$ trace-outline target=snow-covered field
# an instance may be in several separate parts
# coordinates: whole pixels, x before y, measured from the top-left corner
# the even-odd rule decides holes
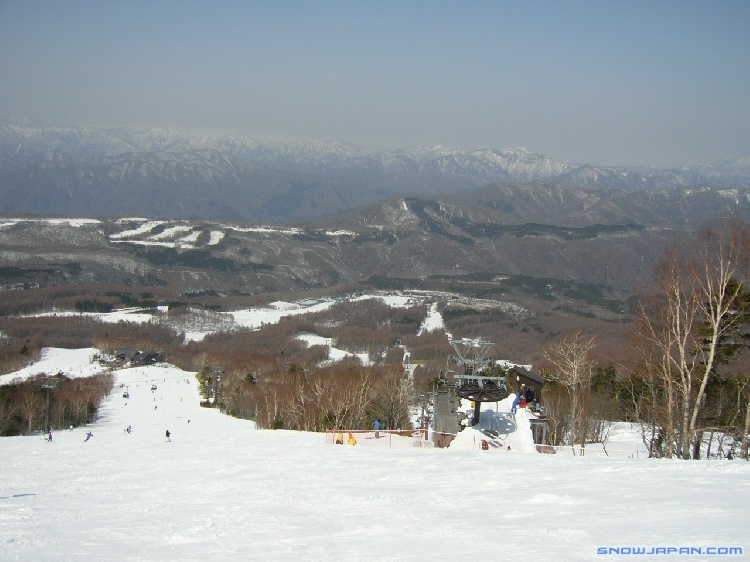
[[[450,449],[387,446],[387,439],[361,435],[357,447],[327,444],[325,435],[286,431],[256,430],[252,422],[233,419],[200,406],[195,375],[167,366],[117,370],[115,390],[105,401],[99,421],[85,428],[56,432],[50,444],[38,436],[0,438],[0,560],[10,560],[492,560],[515,559],[546,560],[629,559],[635,546],[660,555],[639,558],[718,559],[727,547],[749,548],[750,463],[739,461],[678,461],[525,453],[525,412],[514,418],[517,428],[505,438],[512,447],[481,450],[474,445],[483,435],[472,429],[464,430]],[[84,373],[90,350],[62,355],[51,349],[46,353],[47,366]],[[501,402],[482,413],[482,421],[508,417]],[[95,436],[85,443],[87,430]]]
[[[278,323],[280,319],[285,317],[325,311],[334,306],[339,301],[328,298],[324,298],[315,301],[299,303],[293,303],[282,301],[276,301],[265,307],[257,307],[235,311],[228,313],[220,313],[231,317],[235,325],[247,328],[256,329],[260,328],[264,325]],[[414,303],[414,299],[410,297],[394,295],[369,294],[356,297],[350,297],[350,301],[360,301],[370,299],[380,299],[386,304],[393,307],[404,307]],[[187,331],[185,340],[200,341],[205,337],[206,331]],[[132,321],[138,321],[137,317],[132,317]]]
[[[332,346],[332,339],[312,334],[300,334],[295,338],[305,342],[307,346],[319,345],[328,347],[328,362],[334,362],[349,357],[358,357],[359,361],[364,365],[367,366],[371,364],[369,356],[367,353],[354,354],[344,350],[336,348]]]

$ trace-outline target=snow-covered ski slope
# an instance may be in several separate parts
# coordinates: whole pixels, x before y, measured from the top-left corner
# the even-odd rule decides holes
[[[597,554],[597,548],[645,547],[708,548],[730,546],[749,548],[750,463],[739,461],[680,461],[522,454],[523,439],[510,447],[483,451],[468,444],[472,430],[463,431],[451,449],[330,445],[323,434],[257,430],[252,422],[234,419],[200,406],[196,377],[172,367],[145,367],[117,371],[115,390],[105,401],[99,421],[87,427],[55,432],[51,444],[37,436],[0,438],[0,560],[203,560],[451,560],[464,559],[595,560],[624,558]],[[482,420],[504,415],[499,405],[482,413]],[[679,559],[713,559],[717,556],[683,556]],[[84,442],[87,430],[95,436]]]

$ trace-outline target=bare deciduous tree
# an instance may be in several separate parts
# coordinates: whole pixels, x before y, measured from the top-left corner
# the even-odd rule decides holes
[[[681,458],[696,457],[695,441],[707,386],[716,368],[718,349],[722,338],[735,327],[736,316],[731,313],[742,293],[742,281],[747,270],[747,261],[750,248],[750,233],[746,225],[738,220],[732,219],[717,224],[703,231],[696,247],[688,252],[680,252],[674,245],[667,249],[655,268],[656,287],[651,296],[641,301],[639,326],[644,339],[648,344],[649,362],[664,391],[666,415],[662,433],[669,442],[664,454],[671,457],[673,441]]]
[[[385,429],[400,429],[408,426],[409,414],[409,408],[414,396],[413,386],[407,378],[400,371],[389,375],[377,384],[375,391],[375,395],[372,405],[372,418],[378,418],[382,420]]]
[[[696,294],[696,302],[707,333],[703,338],[703,344],[700,349],[701,364],[697,374],[698,393],[690,406],[688,427],[681,444],[681,451],[684,458],[688,457],[697,427],[698,418],[709,379],[715,368],[717,351],[720,341],[725,334],[734,328],[736,317],[730,314],[742,292],[743,285],[735,280],[743,281],[747,268],[750,249],[750,232],[747,226],[736,218],[709,228],[703,233],[704,244],[699,246],[698,259],[692,262],[693,287]]]
[[[31,385],[29,385],[19,394],[16,406],[18,415],[24,420],[26,434],[30,434],[34,428],[34,424],[42,419],[42,415],[44,404],[39,390]]]
[[[570,429],[570,444],[575,445],[580,437],[585,441],[585,429],[581,427],[582,403],[581,399],[582,393],[590,387],[593,371],[592,351],[595,347],[595,336],[585,335],[577,331],[564,336],[548,345],[542,352],[543,357],[555,367],[547,377],[563,386],[567,392],[569,403]]]

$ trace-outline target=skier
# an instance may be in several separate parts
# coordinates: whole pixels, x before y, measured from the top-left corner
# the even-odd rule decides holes
[[[171,438],[170,437],[171,435],[169,430],[166,430],[166,439],[171,442]]]
[[[50,431],[48,435],[48,442],[52,442],[52,432]]]
[[[379,432],[381,428],[381,422],[379,418],[378,418],[372,424],[375,431],[375,439],[379,438]]]
[[[90,430],[89,432],[87,432],[85,441],[86,443],[89,439],[93,437],[93,434]]]

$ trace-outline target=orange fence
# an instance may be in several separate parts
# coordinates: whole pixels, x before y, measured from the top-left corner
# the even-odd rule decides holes
[[[330,444],[365,446],[405,447],[406,446],[424,448],[447,447],[456,435],[428,430],[420,429],[396,430],[379,430],[377,439],[373,430],[326,430],[326,442]]]
[[[431,447],[433,444],[425,440],[424,430],[419,429],[415,430],[380,430],[376,438],[376,431],[370,430],[326,430],[326,443],[345,445],[391,447],[400,446],[423,447]]]

